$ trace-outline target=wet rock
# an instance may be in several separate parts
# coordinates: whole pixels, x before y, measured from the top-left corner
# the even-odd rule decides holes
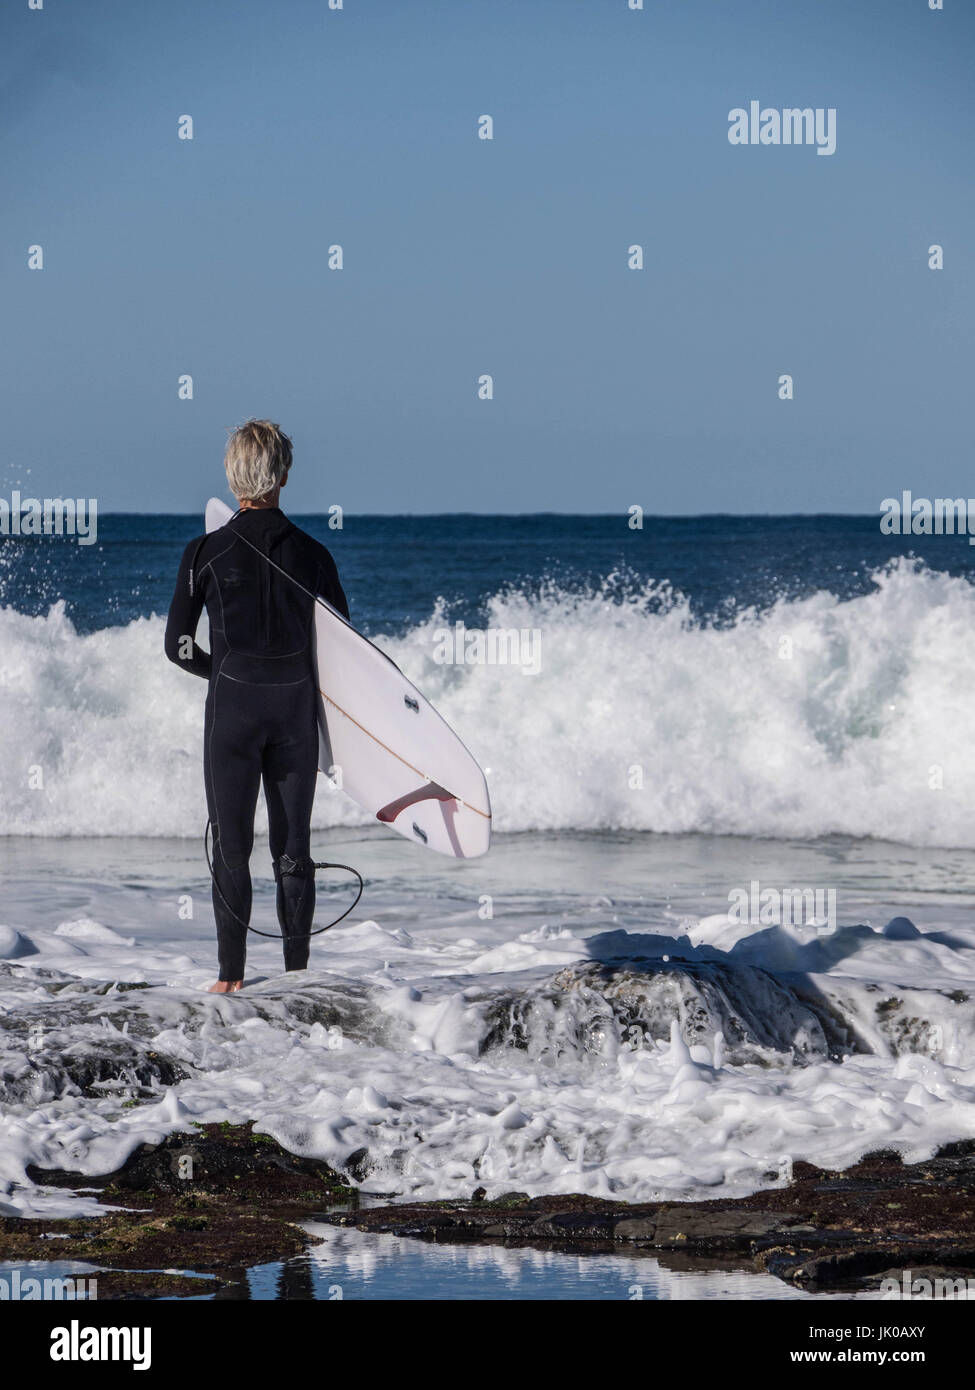
[[[612,1055],[622,1047],[639,1048],[669,1042],[671,1023],[677,1019],[686,1045],[702,1044],[714,1055],[716,1034],[721,1033],[723,1058],[728,1062],[774,1065],[838,1058],[852,1051],[856,1045],[829,1005],[809,991],[805,998],[763,969],[721,961],[649,959],[574,963],[536,989],[497,996],[487,1008],[482,1050],[513,1046],[541,1059],[577,1054]]]
[[[710,1211],[704,1206],[698,1208],[675,1206],[661,1209],[654,1218],[632,1218],[616,1222],[613,1233],[616,1239],[651,1243],[655,1246],[678,1248],[706,1243],[716,1248],[741,1248],[749,1245],[752,1241],[784,1227],[789,1220],[780,1213],[726,1209]]]
[[[655,1240],[657,1227],[657,1215],[625,1218],[616,1222],[613,1228],[613,1234],[615,1239],[636,1244],[653,1244]]]
[[[249,989],[246,994],[233,996],[235,1006],[242,999],[260,1017],[273,1026],[281,1026],[282,1019],[310,1026],[318,1024],[326,1033],[358,1042],[383,1044],[388,1039],[395,1023],[378,1009],[371,1001],[368,988],[346,980],[333,981],[312,978],[297,986],[293,980],[277,981]]]
[[[313,978],[296,986],[293,981],[270,981],[234,997],[185,994],[140,983],[88,980],[0,961],[6,988],[23,995],[23,1003],[5,1015],[0,1042],[0,1102],[39,1104],[69,1096],[100,1096],[112,1091],[133,1098],[150,1095],[195,1074],[194,1059],[205,1055],[199,1039],[205,1028],[238,1026],[258,1017],[286,1034],[304,1028],[325,1047],[338,1046],[343,1040],[383,1042],[395,1024],[370,1002],[366,988],[358,984]],[[179,1038],[174,1057],[158,1039],[175,1035]]]
[[[946,991],[932,990],[918,991],[902,990],[896,995],[887,995],[875,1004],[875,1025],[894,1056],[912,1054],[938,1058],[942,1056],[945,1029],[944,1018],[944,1000],[959,1007],[959,1002]]]
[[[171,1274],[165,1271],[99,1270],[88,1277],[96,1282],[98,1302],[121,1300],[128,1302],[164,1299],[196,1298],[213,1295],[228,1286],[223,1280],[204,1275]]]
[[[370,1170],[368,1150],[363,1147],[354,1151],[345,1161],[343,1165],[343,1171],[356,1182],[363,1182],[368,1175]]]
[[[921,1164],[908,1165],[894,1152],[877,1150],[841,1174],[796,1161],[791,1183],[743,1199],[630,1205],[582,1195],[532,1198],[516,1204],[502,1201],[442,1202],[369,1208],[336,1219],[361,1229],[444,1241],[483,1240],[574,1251],[654,1249],[663,1262],[678,1261],[681,1268],[710,1268],[724,1260],[749,1258],[754,1267],[805,1287],[858,1288],[866,1279],[890,1269],[940,1267],[962,1271],[975,1266],[975,1145],[965,1140]]]
[[[161,1145],[139,1145],[121,1169],[106,1178],[109,1185],[122,1191],[185,1194],[196,1191],[237,1196],[251,1200],[263,1195],[296,1197],[323,1189],[348,1189],[347,1181],[324,1161],[291,1154],[270,1138],[238,1126],[200,1126],[195,1133],[171,1134]]]
[[[72,1095],[99,1096],[113,1091],[129,1097],[152,1094],[187,1078],[190,1073],[184,1065],[138,1039],[109,1033],[102,1029],[91,1029],[89,1036],[79,1037],[77,1029],[70,1033],[60,1030],[46,1030],[41,1036],[25,1034],[23,1052],[7,1054],[0,1062],[0,1101],[39,1103]]]
[[[548,1214],[532,1222],[526,1231],[530,1236],[559,1240],[609,1240],[613,1238],[615,1218],[612,1214],[601,1211],[570,1210]]]
[[[31,1181],[59,1187],[100,1188],[105,1215],[65,1220],[0,1217],[0,1260],[50,1260],[55,1240],[58,1259],[80,1260],[122,1271],[220,1271],[220,1282],[206,1285],[222,1298],[221,1284],[244,1285],[247,1266],[285,1259],[305,1251],[312,1239],[299,1226],[336,1202],[354,1203],[356,1194],[328,1164],[287,1153],[272,1139],[237,1125],[196,1126],[191,1134],[173,1134],[161,1145],[139,1147],[118,1172],[98,1178],[60,1170],[27,1169]],[[141,1296],[136,1283],[120,1274],[106,1288],[106,1296]],[[159,1274],[151,1296],[162,1296]]]

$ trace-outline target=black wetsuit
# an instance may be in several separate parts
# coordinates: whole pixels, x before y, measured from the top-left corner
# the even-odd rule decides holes
[[[278,508],[244,510],[218,530],[191,541],[184,551],[166,628],[165,651],[171,661],[209,681],[205,715],[204,781],[214,840],[213,906],[217,929],[220,980],[242,980],[251,907],[250,857],[258,792],[263,778],[286,970],[305,968],[315,902],[314,872],[310,859],[310,823],[318,763],[317,693],[312,664],[313,599],[253,551],[253,545],[313,594],[320,595],[348,618],[348,608],[332,556],[324,546],[292,524]],[[212,650],[209,654],[196,645],[195,634],[204,604],[209,618]]]

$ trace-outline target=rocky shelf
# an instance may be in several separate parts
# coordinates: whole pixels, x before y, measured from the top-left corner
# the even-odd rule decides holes
[[[840,1173],[796,1162],[792,1181],[739,1199],[631,1204],[581,1195],[533,1197],[514,1191],[489,1201],[481,1188],[465,1201],[359,1203],[357,1187],[326,1163],[294,1155],[245,1126],[204,1125],[136,1150],[120,1170],[100,1178],[57,1170],[29,1169],[31,1180],[50,1186],[96,1189],[105,1214],[71,1219],[0,1217],[0,1260],[78,1260],[98,1267],[98,1298],[148,1298],[213,1293],[218,1297],[236,1297],[250,1266],[289,1259],[306,1251],[312,1239],[301,1226],[312,1219],[361,1230],[442,1242],[474,1242],[582,1253],[645,1252],[670,1268],[762,1270],[801,1287],[820,1291],[877,1287],[884,1277],[975,1279],[975,1140],[947,1146],[928,1162],[906,1165],[894,1151],[875,1152]],[[356,1155],[347,1167],[354,1178],[367,1156]]]
[[[652,1253],[670,1268],[734,1267],[767,1272],[800,1286],[818,1290],[874,1287],[886,1276],[901,1280],[905,1269],[916,1277],[975,1278],[975,1143],[945,1146],[931,1161],[906,1166],[895,1152],[871,1153],[855,1166],[835,1173],[797,1161],[791,1184],[764,1190],[745,1198],[632,1205],[584,1196],[532,1197],[516,1191],[487,1202],[479,1190],[470,1201],[385,1205],[329,1215],[324,1219],[359,1229],[437,1241],[474,1241],[572,1251]]]
[[[138,1147],[119,1171],[98,1178],[74,1172],[28,1168],[30,1180],[47,1186],[98,1189],[104,1215],[59,1220],[0,1217],[0,1260],[81,1260],[97,1267],[98,1299],[201,1295],[234,1296],[234,1287],[244,1283],[248,1266],[287,1259],[308,1250],[309,1238],[299,1225],[336,1203],[355,1203],[358,1190],[326,1163],[290,1154],[268,1136],[254,1134],[247,1126],[197,1125],[191,1132],[172,1134],[160,1145]]]

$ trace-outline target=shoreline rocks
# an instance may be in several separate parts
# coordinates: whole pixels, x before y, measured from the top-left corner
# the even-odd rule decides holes
[[[857,1289],[888,1273],[899,1280],[905,1269],[937,1268],[957,1277],[975,1277],[975,1142],[949,1145],[928,1162],[905,1166],[897,1154],[886,1151],[867,1155],[857,1165],[838,1174],[797,1162],[791,1184],[740,1199],[631,1205],[583,1196],[530,1198],[512,1193],[495,1201],[441,1202],[370,1207],[324,1218],[336,1224],[435,1241],[500,1241],[508,1245],[605,1253],[642,1251],[672,1266],[705,1268],[731,1264],[812,1289]]]
[[[876,1288],[885,1276],[900,1281],[905,1270],[952,1279],[975,1278],[975,1140],[948,1145],[929,1161],[906,1165],[894,1151],[874,1152],[840,1173],[796,1162],[792,1182],[741,1198],[632,1204],[578,1194],[534,1197],[515,1190],[488,1201],[482,1188],[465,1201],[363,1203],[348,1178],[321,1161],[293,1155],[247,1126],[198,1125],[159,1144],[139,1146],[119,1171],[97,1178],[72,1172],[30,1169],[31,1180],[51,1186],[98,1189],[105,1215],[65,1220],[0,1215],[0,1260],[77,1260],[112,1269],[99,1278],[99,1298],[146,1298],[215,1292],[217,1298],[242,1296],[248,1267],[301,1255],[313,1240],[300,1226],[311,1219],[375,1234],[390,1234],[436,1242],[469,1242],[580,1253],[644,1253],[675,1269],[735,1268],[768,1274],[809,1290],[834,1291]],[[192,1273],[152,1275],[175,1268]]]

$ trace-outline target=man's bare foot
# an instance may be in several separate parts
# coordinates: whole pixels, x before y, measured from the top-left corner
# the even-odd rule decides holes
[[[221,994],[226,994],[240,990],[243,984],[243,980],[231,981],[224,981],[220,980],[212,985],[207,992]]]

